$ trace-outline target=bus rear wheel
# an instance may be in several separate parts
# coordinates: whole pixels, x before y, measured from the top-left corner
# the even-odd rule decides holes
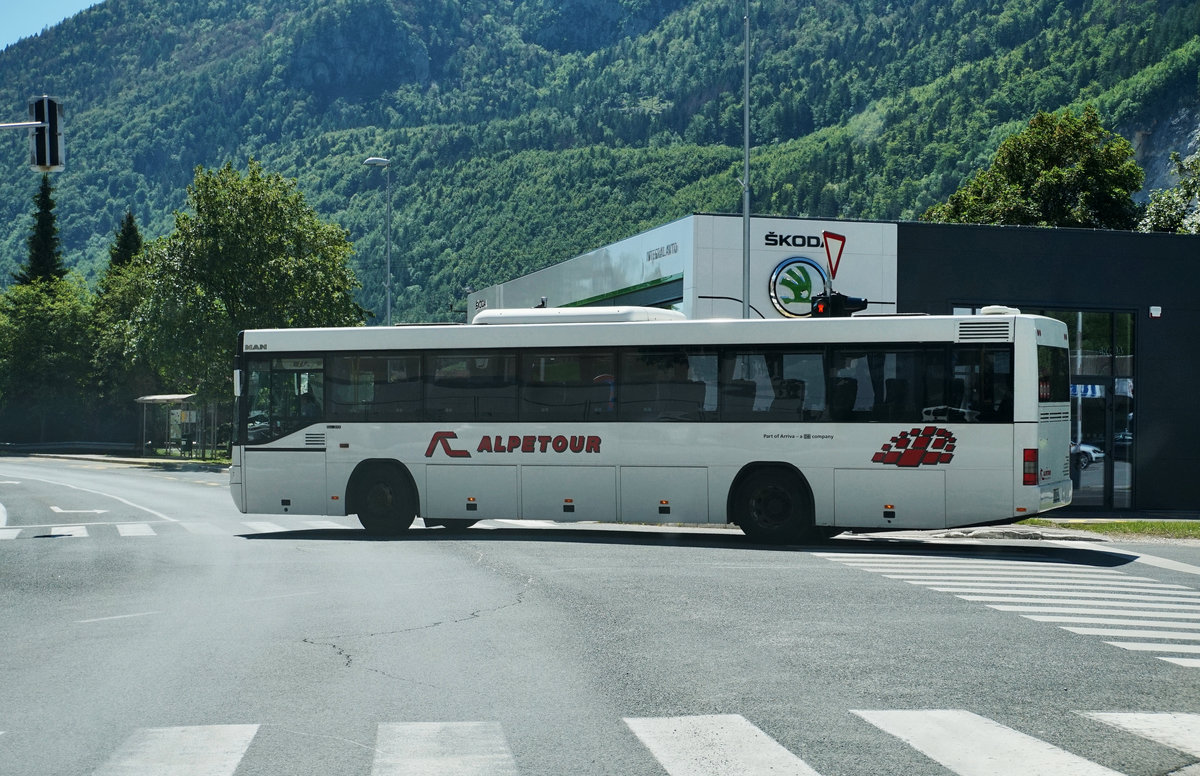
[[[360,523],[367,532],[379,535],[396,535],[410,528],[415,516],[412,491],[400,474],[392,470],[380,468],[368,471],[355,486],[355,503]]]
[[[777,543],[798,541],[816,538],[817,532],[814,524],[811,498],[801,476],[789,470],[776,468],[754,470],[737,485],[731,499],[731,511],[733,519],[747,536],[757,540]]]

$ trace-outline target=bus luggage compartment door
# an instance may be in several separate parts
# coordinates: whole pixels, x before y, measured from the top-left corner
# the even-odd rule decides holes
[[[597,521],[608,522],[616,519],[616,469],[610,466],[521,466],[522,494],[522,518],[564,521]]]
[[[621,496],[619,520],[623,522],[656,524],[661,523],[709,523],[708,469],[704,467],[670,467],[632,466],[620,468],[620,490]]]
[[[246,447],[242,456],[242,477],[246,485],[247,501],[244,511],[248,513],[326,515],[326,478],[324,449],[300,450],[282,450],[267,448]]]
[[[864,527],[926,529],[946,527],[945,472],[936,470],[836,469],[834,473],[835,503],[835,524],[840,527],[853,528]]]
[[[423,506],[421,518],[444,519],[509,519],[518,517],[517,467],[510,465],[428,465],[426,469],[426,502]]]

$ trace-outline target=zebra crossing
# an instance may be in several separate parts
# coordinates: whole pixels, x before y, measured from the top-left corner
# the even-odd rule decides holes
[[[1200,668],[1200,592],[1184,585],[1165,583],[1113,569],[1052,560],[1030,560],[926,554],[821,552],[816,555],[849,566],[988,606],[999,611],[1012,612],[1032,621],[1052,624],[1074,634],[1101,638],[1105,643],[1128,651],[1147,653],[1163,661],[1187,668]]]
[[[351,517],[340,520],[289,520],[286,525],[277,522],[260,520],[210,522],[198,521],[142,522],[119,523],[110,522],[78,523],[74,524],[0,527],[0,541],[33,538],[84,538],[115,535],[120,538],[138,538],[155,537],[181,533],[208,536],[227,536],[317,530],[362,530],[356,518]],[[542,520],[514,520],[497,519],[478,522],[472,530],[494,530],[506,528],[532,528],[563,527],[563,524]],[[421,529],[425,526],[421,519],[416,518],[412,528]]]
[[[879,732],[894,746],[909,747],[957,776],[1123,776],[1118,771],[965,709],[923,709],[919,710],[850,710],[848,714]],[[820,772],[746,718],[737,714],[623,718],[624,726],[667,776],[820,776]],[[361,742],[364,759],[370,758],[370,776],[518,776],[526,771],[514,756],[505,728],[495,721],[387,722],[378,725],[374,742]],[[252,772],[270,772],[270,763],[253,763],[252,745],[262,726],[255,724],[223,724],[135,729],[92,774],[96,776],[155,776],[166,773],[194,776],[233,776],[245,759]],[[1133,735],[1175,751],[1174,757],[1200,758],[1200,714],[1076,711],[1081,723],[1105,726],[1111,735]],[[840,747],[820,752],[826,763],[855,755]],[[859,762],[850,764],[852,772],[867,772]],[[806,753],[814,750],[813,742],[799,742]],[[829,745],[814,735],[816,746]],[[1191,772],[1192,764],[1175,773]]]

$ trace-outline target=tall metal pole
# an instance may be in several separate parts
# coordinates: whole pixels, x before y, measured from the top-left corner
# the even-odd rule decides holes
[[[743,195],[743,260],[742,317],[747,320],[750,316],[750,305],[749,301],[750,287],[750,159],[750,0],[745,0],[744,31],[744,88],[743,92],[744,112],[744,122],[743,175],[742,179]]]
[[[391,246],[391,233],[392,203],[390,177],[390,160],[382,157],[370,157],[362,163],[368,166],[385,168],[387,208],[386,225],[386,253],[387,259],[385,283],[386,301],[386,325],[390,327],[392,323],[391,305],[392,299]]]
[[[386,323],[389,328],[392,324],[392,270],[391,253],[392,231],[392,203],[390,177],[390,164],[385,167],[387,205],[386,228],[387,233],[386,250],[386,277],[385,281],[386,297]]]

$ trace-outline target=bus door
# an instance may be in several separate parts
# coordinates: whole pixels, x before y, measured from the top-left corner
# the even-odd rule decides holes
[[[244,512],[266,514],[326,514],[326,427],[324,423],[325,387],[323,359],[318,357],[277,357],[248,360],[245,402],[248,407],[241,467],[247,499]]]

